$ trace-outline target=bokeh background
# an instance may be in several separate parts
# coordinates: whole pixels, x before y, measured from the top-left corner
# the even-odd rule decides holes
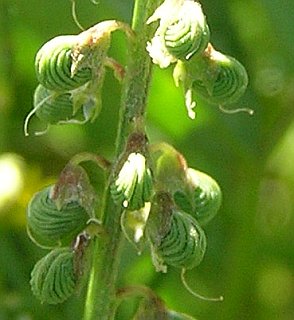
[[[203,0],[202,4],[209,23],[215,48],[240,60],[247,68],[250,79],[249,89],[235,107],[248,107],[255,110],[254,117],[243,113],[232,115],[222,113],[217,107],[198,100],[197,117],[194,121],[187,117],[181,90],[174,87],[171,75],[172,69],[162,70],[154,68],[149,101],[147,127],[151,142],[164,141],[171,143],[186,156],[189,165],[212,175],[222,187],[224,199],[219,215],[206,227],[208,249],[202,265],[186,274],[191,287],[207,296],[225,295],[224,303],[216,303],[197,300],[186,291],[180,281],[179,271],[171,268],[167,274],[155,273],[148,250],[139,257],[130,245],[126,244],[121,267],[119,285],[144,284],[149,286],[164,299],[170,308],[191,314],[199,320],[294,320],[294,85],[294,1],[286,0]],[[103,110],[96,122],[82,127],[73,125],[54,127],[44,136],[24,136],[23,125],[25,117],[32,107],[32,95],[37,83],[34,73],[34,55],[41,45],[55,35],[79,33],[71,14],[71,1],[17,0],[0,0],[0,320],[14,320],[81,319],[85,291],[60,306],[41,305],[31,293],[29,285],[30,272],[35,262],[47,253],[30,242],[26,233],[26,205],[35,192],[55,180],[66,163],[74,154],[84,151],[96,152],[111,159],[116,134],[120,97],[120,87],[109,71],[106,77],[103,93]],[[103,19],[118,19],[130,22],[133,0],[100,0],[98,6],[89,1],[77,1],[77,13],[81,24],[88,27]],[[118,32],[114,34],[111,55],[125,64],[126,58],[124,36]],[[119,310],[118,320],[128,320],[136,302],[127,300]],[[31,134],[43,126],[33,118],[30,127]]]

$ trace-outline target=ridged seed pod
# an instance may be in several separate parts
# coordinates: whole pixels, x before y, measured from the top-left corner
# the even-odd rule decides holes
[[[200,264],[204,256],[206,248],[206,237],[204,232],[196,220],[188,214],[179,210],[175,207],[169,194],[161,193],[162,194],[157,194],[152,203],[153,205],[150,212],[147,226],[147,233],[150,240],[155,266],[160,271],[165,271],[164,264],[180,268],[191,269]]]
[[[191,194],[184,194],[183,192],[179,191],[174,194],[174,200],[179,207],[186,212],[192,215],[198,221],[200,225],[204,225],[212,219],[217,213],[221,205],[222,199],[222,195],[221,190],[217,182],[213,178],[206,174],[200,171],[188,167],[187,172],[187,183],[191,191]]]
[[[201,8],[200,4],[193,1],[184,1],[177,14],[167,27],[164,33],[164,40],[167,51],[176,58],[185,60],[189,59],[193,55],[199,55],[205,50],[209,42],[210,34],[206,20]]]
[[[195,219],[183,212],[175,211],[172,216],[171,227],[168,233],[162,236],[160,244],[156,248],[157,253],[167,265],[169,265],[180,268],[191,269],[200,264],[204,256],[206,248],[206,237],[204,232]]]
[[[32,240],[38,245],[42,247],[51,248],[63,245],[69,245],[78,233],[82,231],[86,227],[89,217],[85,209],[76,202],[72,202],[68,203],[58,210],[54,202],[51,198],[51,190],[52,186],[49,186],[34,195],[28,206],[27,213],[27,227],[28,233]]]
[[[72,97],[71,93],[67,92],[63,93],[57,93],[50,90],[39,84],[35,91],[34,96],[34,107],[38,106],[36,110],[36,115],[40,120],[45,122],[48,124],[57,124],[61,121],[68,121],[74,117],[74,109]]]
[[[38,81],[45,87],[48,89],[58,91],[65,91],[77,88],[88,82],[92,77],[92,72],[90,68],[85,66],[76,70],[73,75],[72,69],[73,63],[73,50],[78,44],[78,35],[64,35],[62,36],[58,36],[50,40],[40,48],[36,56],[35,63],[35,68]]]
[[[228,104],[236,102],[244,93],[247,87],[248,83],[248,78],[246,70],[242,64],[234,58],[227,56],[218,53],[218,59],[213,61],[211,67],[207,71],[208,77],[202,80],[193,82],[193,88],[196,94],[197,94],[210,102],[221,105],[224,104]],[[214,74],[213,78],[210,74]],[[212,81],[210,84],[210,79]]]
[[[31,280],[30,282],[33,294],[43,303],[54,304],[62,303],[74,293],[77,285],[77,278],[74,271],[74,251],[70,248],[59,248],[54,250],[37,262],[31,274]]]
[[[216,104],[220,107],[235,103],[245,92],[248,85],[248,76],[245,68],[240,62],[233,58],[216,51],[210,43],[207,48],[201,56],[194,56],[188,61],[184,62],[179,59],[174,69],[173,75],[176,86],[177,86],[181,83],[185,93],[185,101],[189,117],[193,119],[195,118],[195,113],[193,109],[196,105],[195,100],[200,97],[213,104]],[[228,112],[229,113],[244,111],[252,114],[253,110],[239,108]]]
[[[142,154],[138,153],[131,153],[126,160],[123,165],[116,179],[111,186],[111,193],[114,201],[120,204],[129,210],[138,210],[144,207],[146,202],[150,201],[152,190],[152,177],[151,172],[146,163],[146,158]]]

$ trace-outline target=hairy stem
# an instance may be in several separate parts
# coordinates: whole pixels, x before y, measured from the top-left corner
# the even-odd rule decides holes
[[[117,156],[122,152],[129,134],[137,130],[144,130],[144,115],[150,78],[151,68],[151,62],[146,50],[146,44],[156,29],[154,27],[146,25],[146,21],[158,5],[160,1],[158,0],[136,0],[133,15],[132,27],[136,34],[136,41],[130,49],[130,61],[127,70],[126,77],[123,89],[121,114],[117,140]]]
[[[146,43],[154,31],[153,27],[146,25],[146,21],[153,12],[160,1],[158,0],[136,0],[134,9],[132,27],[136,34],[136,39],[130,44],[129,53],[129,61],[125,79],[123,85],[121,111],[116,144],[116,155],[118,159],[124,148],[129,134],[139,129],[144,131],[144,116],[146,105],[151,69],[151,62],[146,50]],[[120,224],[121,208],[115,205],[110,197],[109,185],[105,191],[104,204],[104,208],[103,225],[106,232],[106,236],[97,239],[94,247],[92,267],[89,282],[84,315],[84,320],[110,320],[114,319],[116,306],[116,281],[120,259],[122,234]]]

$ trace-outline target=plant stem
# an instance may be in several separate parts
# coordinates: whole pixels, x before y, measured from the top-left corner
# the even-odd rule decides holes
[[[136,0],[135,3],[133,15],[132,27],[136,34],[136,41],[133,46],[131,46],[129,55],[130,59],[127,69],[126,77],[123,89],[121,114],[118,133],[117,144],[117,156],[122,152],[129,134],[139,129],[144,130],[144,117],[151,72],[151,61],[146,50],[146,44],[148,40],[150,40],[155,30],[154,25],[150,26],[146,25],[146,21],[161,1],[159,0]]]
[[[151,62],[146,50],[146,43],[154,31],[154,27],[146,26],[146,21],[153,12],[160,1],[158,0],[136,0],[134,9],[132,27],[137,35],[135,41],[130,43],[129,54],[129,61],[125,79],[123,85],[121,111],[116,144],[116,154],[117,160],[124,149],[129,134],[137,130],[139,124],[144,130],[144,115],[146,106],[147,96],[151,72]],[[104,203],[104,215],[102,219],[107,236],[96,239],[92,258],[93,260],[89,281],[85,307],[84,320],[114,320],[116,304],[116,282],[121,251],[122,234],[120,224],[120,218],[122,209],[114,204],[111,198],[108,184],[105,192]]]

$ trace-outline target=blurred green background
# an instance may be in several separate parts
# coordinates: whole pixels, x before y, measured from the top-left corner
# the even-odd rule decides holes
[[[171,77],[172,69],[160,70],[155,66],[148,107],[148,131],[151,142],[164,141],[171,143],[186,156],[189,165],[212,175],[222,187],[224,199],[220,213],[207,227],[208,249],[202,265],[186,274],[191,287],[207,296],[225,295],[225,302],[217,303],[200,301],[191,296],[181,285],[179,271],[171,268],[167,274],[157,274],[152,266],[148,250],[140,256],[126,243],[118,285],[146,284],[156,291],[172,309],[189,313],[199,320],[294,320],[294,103],[294,1],[286,0],[204,0],[202,5],[208,19],[215,48],[240,60],[247,68],[250,79],[249,89],[235,107],[248,107],[255,110],[254,117],[243,113],[232,115],[221,113],[217,107],[198,101],[196,120],[191,120],[187,117],[180,89],[175,88]],[[0,0],[0,320],[14,320],[81,319],[85,291],[60,306],[41,305],[31,293],[29,285],[30,272],[35,262],[47,253],[34,245],[26,235],[26,205],[33,194],[47,184],[54,181],[65,164],[74,154],[84,151],[96,152],[110,158],[112,157],[120,99],[120,87],[111,73],[107,74],[103,95],[104,109],[96,122],[82,127],[73,125],[54,127],[44,136],[23,136],[24,118],[32,107],[32,95],[37,83],[34,73],[34,55],[41,45],[54,36],[80,32],[71,17],[71,1]],[[118,19],[130,22],[133,0],[101,0],[97,7],[91,1],[77,0],[77,11],[81,24],[88,27],[103,19]],[[126,61],[125,39],[121,33],[114,33],[111,55],[123,63]],[[118,320],[128,319],[136,301],[128,301],[119,310]],[[34,118],[30,126],[30,132],[42,129],[42,125]]]

